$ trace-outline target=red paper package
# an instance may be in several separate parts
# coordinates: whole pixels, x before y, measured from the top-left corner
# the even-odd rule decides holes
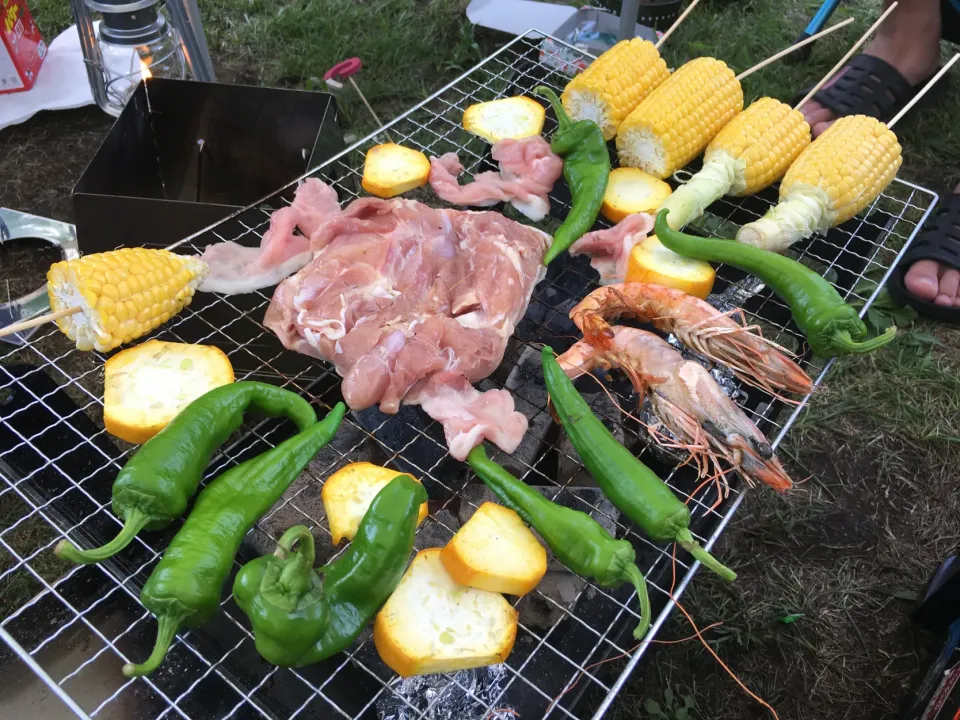
[[[24,0],[0,0],[0,94],[29,90],[33,87],[46,53],[46,46]]]

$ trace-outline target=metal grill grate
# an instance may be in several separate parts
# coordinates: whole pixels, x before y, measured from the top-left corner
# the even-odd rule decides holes
[[[0,595],[16,584],[32,583],[38,594],[0,621],[2,639],[81,717],[114,718],[375,718],[384,716],[414,718],[442,717],[456,703],[458,718],[507,718],[509,708],[523,717],[600,718],[648,646],[636,647],[630,632],[638,620],[632,589],[605,590],[578,580],[555,564],[538,590],[517,602],[521,624],[514,652],[497,673],[468,672],[442,678],[430,694],[407,692],[379,659],[367,633],[349,652],[301,670],[275,669],[257,657],[245,618],[228,596],[216,621],[178,637],[162,669],[144,680],[127,680],[119,673],[122,662],[143,660],[152,644],[155,623],[136,597],[180,521],[162,533],[145,533],[115,560],[92,567],[51,568],[44,561],[62,536],[94,545],[115,534],[119,523],[109,510],[110,484],[132,450],[107,436],[102,425],[102,355],[77,351],[54,328],[1,357],[0,501],[24,509],[15,523],[1,531]],[[596,283],[587,262],[559,260],[536,289],[499,370],[480,387],[507,387],[531,422],[528,436],[514,456],[495,458],[559,502],[584,510],[635,545],[657,615],[650,639],[670,613],[671,548],[654,545],[624,522],[596,489],[549,418],[536,350],[546,341],[560,352],[576,339],[566,311]],[[372,410],[349,414],[340,433],[248,537],[236,565],[273,548],[273,542],[290,524],[307,524],[320,539],[321,553],[334,554],[320,499],[322,479],[349,461],[368,460],[413,472],[424,481],[431,498],[431,515],[418,533],[417,550],[442,544],[483,498],[483,486],[446,452],[441,429],[417,408],[405,408],[393,417]],[[539,36],[531,32],[513,41],[385,128],[391,140],[437,155],[455,150],[470,173],[493,168],[485,142],[462,131],[459,119],[468,104],[528,92],[539,83],[560,90],[566,79],[552,70],[539,51]],[[327,409],[339,398],[339,380],[327,365],[287,351],[260,323],[271,296],[261,292],[243,296],[198,295],[191,306],[154,334],[160,339],[217,345],[229,355],[239,379],[262,379],[299,391]],[[827,275],[849,301],[869,305],[893,264],[936,202],[935,193],[896,181],[866,214],[801,246],[797,255]],[[629,445],[692,505],[694,534],[709,548],[743,499],[736,480],[730,497],[722,500],[713,486],[693,492],[699,482],[676,458],[650,448],[641,426],[621,413],[593,384],[580,385]],[[801,340],[780,300],[729,268],[720,268],[716,290],[722,300],[734,300],[778,343],[801,352]],[[178,251],[196,253],[209,243],[230,239],[249,245],[258,243],[273,209],[292,198],[290,188],[178,244]],[[214,460],[207,478],[287,438],[290,428],[278,420],[247,423]],[[753,388],[738,387],[737,401],[776,445],[799,413]],[[377,139],[371,135],[313,172],[335,187],[344,203],[358,196],[364,152]],[[772,190],[758,197],[716,203],[698,224],[701,231],[730,235],[735,226],[760,215],[777,197]],[[689,557],[679,555],[674,597],[679,597],[694,574]],[[561,182],[552,197],[552,217],[564,216],[570,198]],[[625,383],[614,378],[610,384],[624,409],[637,403]],[[614,674],[595,665],[621,654],[629,657]],[[804,357],[803,364],[819,380],[827,369]],[[556,127],[548,117],[547,135]]]

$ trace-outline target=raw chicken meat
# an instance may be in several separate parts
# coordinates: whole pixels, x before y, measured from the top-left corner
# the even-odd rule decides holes
[[[637,243],[642,242],[653,229],[654,221],[653,217],[645,213],[636,213],[626,217],[613,227],[588,233],[579,238],[569,249],[570,255],[574,256],[583,254],[589,256],[591,265],[600,275],[602,284],[622,282],[626,275],[630,255],[633,248]]]
[[[208,246],[200,258],[209,265],[210,271],[198,290],[228,294],[242,294],[275,285],[306,265],[313,258],[309,237],[324,221],[340,212],[336,194],[332,188],[315,178],[309,178],[297,189],[291,206],[278,210],[271,215],[269,228],[263,235],[259,248],[246,247],[232,241],[226,241]],[[298,235],[293,232],[298,226],[304,235]]]
[[[342,390],[347,405],[359,411],[378,403],[382,412],[396,413],[402,402],[417,403],[442,423],[458,458],[486,435],[505,448],[520,440],[527,422],[501,394],[471,396],[463,386],[489,376],[500,364],[510,335],[525,311],[534,286],[543,274],[542,258],[552,238],[537,230],[514,222],[497,213],[438,210],[413,201],[362,198],[322,225],[312,236],[313,261],[278,286],[264,320],[287,348],[332,362],[343,379]],[[492,408],[497,407],[499,427],[489,427]]]
[[[549,213],[549,200],[547,196],[562,171],[563,160],[551,151],[548,143],[539,135],[518,140],[507,139],[497,142],[492,149],[493,158],[500,163],[500,173],[491,171],[478,174],[470,184],[458,185],[457,177],[464,171],[456,153],[448,153],[440,157],[431,158],[430,184],[440,198],[450,203],[469,206],[488,207],[501,202],[509,202],[520,212],[533,221],[541,221]]]
[[[470,384],[460,373],[445,371],[433,375],[417,384],[405,399],[408,404],[420,404],[429,416],[443,423],[446,441],[452,456],[461,460],[486,438],[508,453],[514,453],[527,429],[526,417],[514,410],[513,396],[506,390],[491,390],[481,393]]]

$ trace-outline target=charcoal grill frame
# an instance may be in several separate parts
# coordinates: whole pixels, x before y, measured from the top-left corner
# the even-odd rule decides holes
[[[0,497],[9,493],[31,509],[12,526],[0,531],[0,545],[14,561],[0,571],[0,584],[24,572],[43,589],[0,623],[0,638],[80,717],[124,717],[124,705],[132,696],[150,717],[376,717],[375,699],[392,691],[392,674],[382,666],[368,639],[320,670],[323,682],[309,681],[310,671],[268,670],[245,678],[244,671],[255,666],[248,626],[227,595],[215,627],[178,635],[169,664],[188,678],[162,674],[138,680],[121,679],[100,701],[81,707],[70,694],[99,661],[112,664],[118,676],[121,662],[145,658],[155,624],[136,600],[140,587],[172,532],[139,538],[117,561],[73,569],[53,580],[45,579],[33,561],[63,537],[92,543],[118,527],[108,505],[110,479],[130,453],[107,438],[100,423],[99,368],[72,374],[68,359],[77,352],[52,328],[30,339],[27,358],[14,349],[0,357],[0,362],[31,360],[37,369],[0,366],[0,388],[15,391],[26,401],[11,411],[0,408],[0,430],[10,443],[0,453]],[[635,647],[628,634],[637,619],[633,590],[604,591],[588,583],[572,603],[558,604],[560,618],[546,631],[527,628],[521,599],[521,635],[536,647],[519,646],[507,663],[508,681],[499,698],[475,698],[479,717],[518,701],[517,687],[543,709],[542,717],[602,718],[650,644]],[[565,79],[544,64],[537,51],[544,34],[531,30],[515,39],[427,99],[309,173],[331,182],[344,202],[357,196],[364,151],[385,128],[394,140],[436,154],[457,149],[469,173],[490,167],[487,144],[460,129],[460,113],[471,103],[528,91],[537,82],[560,89]],[[862,303],[863,315],[939,198],[934,192],[897,180],[868,211],[840,228],[799,246],[799,254],[839,280],[845,297]],[[153,335],[164,339],[221,344],[235,363],[238,378],[264,378],[316,398],[321,412],[335,399],[337,379],[329,367],[282,350],[263,332],[243,340],[238,330],[248,322],[258,325],[270,295],[262,292],[246,296],[198,295],[193,304]],[[440,430],[416,409],[408,409],[371,430],[350,414],[321,471],[312,468],[258,527],[292,509],[313,521],[297,503],[306,489],[319,495],[320,477],[372,445],[389,462],[410,461],[408,449],[416,446],[443,453],[432,466],[419,468],[432,497],[442,499],[441,511],[452,509],[473,478],[445,456]],[[585,262],[559,259],[537,290],[500,370],[517,367],[523,352],[553,335],[562,350],[563,315],[573,298],[560,292],[571,283],[590,287],[596,279]],[[699,566],[679,554],[677,586],[668,597],[670,547],[654,545],[616,517],[605,517],[638,548],[657,612],[647,639],[654,639]],[[170,247],[195,253],[208,243],[228,239],[254,245],[265,228],[272,208],[291,200],[294,183]],[[746,494],[735,480],[731,498],[711,510],[717,491],[710,486],[692,496],[695,535],[708,549],[718,539]],[[207,478],[285,438],[287,431],[278,421],[250,421],[214,460]],[[568,465],[576,460],[559,452],[555,433],[534,422],[530,432],[553,438],[543,456],[520,464],[519,472],[528,482],[555,486],[557,496],[597,516],[599,507],[583,503],[570,487],[575,476],[551,478],[544,471],[547,454]],[[776,446],[802,411],[808,397],[791,410],[752,388],[739,400]],[[776,199],[775,190],[742,201],[720,200],[697,226],[713,233],[757,216]],[[99,646],[68,672],[56,671],[48,655],[77,631]],[[310,689],[300,706],[281,713],[265,694],[290,674]],[[787,307],[761,287],[740,293],[752,318],[783,318]],[[15,548],[13,529],[37,517],[55,530],[56,537],[38,547]],[[333,681],[347,671],[358,672],[375,691],[366,701],[348,704]],[[526,377],[514,391],[519,407],[541,420],[545,410],[529,400],[539,392],[536,378]],[[214,715],[195,696],[211,694],[210,685],[236,694],[235,702]],[[46,433],[76,433],[75,446],[56,456],[43,452]],[[612,682],[592,665],[632,648],[629,658]],[[793,325],[765,322],[773,340],[794,345],[799,337]],[[409,434],[409,444],[399,448],[385,446],[380,433],[392,423]],[[277,537],[258,529],[251,532],[240,561]],[[103,459],[93,472],[77,481],[74,453]],[[632,431],[627,440],[660,470],[665,462],[648,449],[643,435]],[[691,487],[686,471],[667,470],[665,477],[684,499]],[[19,422],[30,413],[55,417],[51,426],[25,432]],[[229,630],[240,640],[219,657],[211,654],[220,633]],[[569,206],[565,188],[559,185],[551,195],[552,217]],[[818,385],[831,366],[803,360]],[[38,458],[31,472],[13,467],[20,452]],[[118,633],[100,615],[136,618]],[[610,617],[599,630],[580,602]],[[597,636],[588,649],[564,645],[568,638]],[[92,602],[73,586],[86,584],[101,593]],[[38,643],[35,632],[48,616],[52,629]],[[502,386],[505,373],[499,371],[480,387]],[[719,268],[720,284],[740,278],[728,268]],[[857,282],[869,275],[877,284],[866,293]],[[450,535],[433,506],[429,520]],[[37,390],[35,372],[47,376],[48,389]],[[470,695],[452,676],[446,689]],[[411,708],[411,717],[424,718],[431,708]],[[83,503],[90,511],[78,520],[70,516]],[[65,412],[66,396],[80,404]],[[545,134],[556,127],[549,112]]]

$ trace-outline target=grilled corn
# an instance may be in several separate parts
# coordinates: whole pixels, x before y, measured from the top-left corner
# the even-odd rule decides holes
[[[613,139],[623,121],[647,95],[669,77],[669,71],[655,46],[649,41],[634,38],[619,42],[600,56],[582,73],[569,82],[561,96],[562,104],[573,120],[591,119],[600,126],[606,140]]]
[[[769,250],[782,251],[797,241],[840,224],[853,217],[873,202],[894,178],[902,162],[901,148],[894,133],[883,122],[867,116],[848,116],[839,119],[803,151],[787,172],[780,187],[780,202],[760,219],[742,227],[736,238],[742,242]]]
[[[662,207],[669,210],[668,223],[675,229],[679,229],[702,214],[709,205],[724,195],[743,196],[753,194],[766,188],[781,177],[810,142],[810,129],[800,112],[777,100],[770,98],[761,98],[733,118],[706,147],[703,168],[675,191]]]
[[[55,311],[79,308],[78,312],[57,319],[58,327],[82,350],[96,350],[106,352],[146,334],[169,319],[191,302],[195,291],[208,272],[208,266],[198,258],[178,255],[165,250],[154,250],[143,248],[125,248],[114,251],[90,255],[53,264],[46,275],[51,308]]]
[[[640,168],[657,178],[666,178],[695,158],[713,138],[743,107],[742,89],[732,70],[723,62],[712,58],[702,57],[686,63],[644,99],[626,118],[619,129],[616,143],[621,165]]]

